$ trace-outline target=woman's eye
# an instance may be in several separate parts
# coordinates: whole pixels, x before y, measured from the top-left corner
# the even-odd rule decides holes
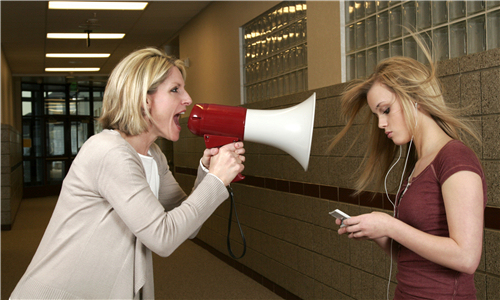
[[[389,114],[390,110],[390,108],[388,108],[382,113],[387,114]]]
[[[172,89],[171,92],[177,93],[178,92],[178,88],[176,87]]]

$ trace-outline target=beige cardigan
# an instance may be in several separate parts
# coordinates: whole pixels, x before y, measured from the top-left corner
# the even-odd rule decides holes
[[[218,178],[199,169],[193,192],[188,198],[170,172],[165,157],[155,143],[150,150],[158,166],[160,179],[159,200],[154,196],[147,181],[142,162],[134,148],[115,131],[105,130],[88,140],[80,150],[64,180],[57,204],[42,240],[26,272],[11,295],[11,299],[133,299],[142,287],[143,298],[154,298],[153,276],[151,250],[161,256],[168,256],[200,227],[214,211],[228,196],[225,186]]]

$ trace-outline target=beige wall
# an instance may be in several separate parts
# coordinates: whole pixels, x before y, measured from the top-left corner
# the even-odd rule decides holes
[[[2,49],[1,54],[1,153],[1,220],[2,230],[10,228],[17,212],[23,193],[22,143],[22,122],[20,96],[14,97],[19,88],[19,80],[13,80],[10,69],[6,61]]]
[[[180,31],[179,37],[180,59],[189,59],[190,66],[188,70],[187,89],[195,103],[213,103],[231,105],[241,105],[240,51],[239,28],[254,18],[276,5],[280,1],[216,1],[211,4]],[[341,82],[340,45],[337,41],[340,39],[339,10],[339,1],[315,1],[308,3],[308,37],[309,89],[324,87]]]
[[[6,60],[2,48],[1,55],[1,123],[10,125],[20,132],[22,131],[22,109],[20,89],[21,87],[20,78],[18,77],[13,78],[8,64]]]
[[[2,48],[1,53],[1,123],[4,124],[15,125],[14,118],[13,88],[11,72],[6,60]]]
[[[280,2],[273,1],[257,1],[253,2],[241,1],[216,1],[211,4],[185,27],[181,31],[179,37],[180,59],[189,58],[190,65],[186,84],[187,89],[195,103],[213,103],[231,105],[239,105],[241,100],[240,93],[240,59],[239,28],[258,15]]]
[[[307,3],[307,13],[308,23],[307,27],[308,41],[308,72],[309,76],[308,83],[310,90],[341,83],[342,76],[341,69],[341,56],[340,31],[340,1],[313,1]]]

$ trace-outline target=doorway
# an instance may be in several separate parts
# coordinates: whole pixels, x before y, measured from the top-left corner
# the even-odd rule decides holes
[[[102,131],[96,120],[100,116],[105,85],[106,81],[74,81],[61,83],[21,82],[22,99],[23,129],[23,157],[24,187],[23,194],[25,198],[55,195],[59,193],[64,178],[67,173],[72,162],[84,142],[91,136]]]

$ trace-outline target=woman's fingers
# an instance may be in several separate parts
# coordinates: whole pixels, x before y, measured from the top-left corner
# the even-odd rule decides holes
[[[211,164],[210,173],[212,173],[218,177],[224,182],[226,186],[229,185],[236,175],[244,170],[243,162],[245,161],[245,157],[241,154],[245,151],[243,147],[244,146],[242,142],[238,142],[226,145],[225,145],[219,149],[218,154],[212,157]]]

